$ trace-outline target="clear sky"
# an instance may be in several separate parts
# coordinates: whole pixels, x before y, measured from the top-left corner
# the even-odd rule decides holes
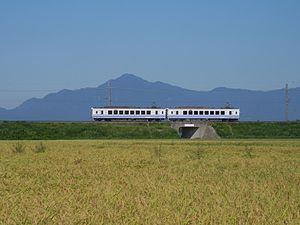
[[[161,81],[196,90],[209,90],[219,86],[260,90],[281,89],[287,81],[291,87],[300,86],[300,0],[294,0],[176,0],[80,0],[53,0],[49,1],[37,0],[1,0],[0,5],[0,107],[13,108],[30,97],[40,97],[50,92],[57,91],[64,88],[73,89],[84,87],[95,87],[109,79],[115,78],[124,73],[132,73],[151,81]]]

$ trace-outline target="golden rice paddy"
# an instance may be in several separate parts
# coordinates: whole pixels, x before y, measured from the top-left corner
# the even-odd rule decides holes
[[[300,224],[300,140],[238,140],[232,141],[146,140],[126,140],[90,141],[19,141],[0,141],[0,224],[173,224]]]

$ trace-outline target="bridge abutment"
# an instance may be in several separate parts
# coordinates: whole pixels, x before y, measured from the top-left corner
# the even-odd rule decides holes
[[[175,122],[172,124],[172,128],[176,130],[181,138],[196,139],[218,139],[220,138],[218,134],[216,133],[215,129],[206,122]]]

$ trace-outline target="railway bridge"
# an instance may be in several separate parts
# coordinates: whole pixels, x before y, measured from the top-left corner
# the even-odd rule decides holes
[[[176,130],[181,138],[196,139],[218,139],[220,138],[213,127],[209,125],[209,123],[208,122],[200,121],[196,121],[192,122],[175,122],[171,124],[172,128]]]

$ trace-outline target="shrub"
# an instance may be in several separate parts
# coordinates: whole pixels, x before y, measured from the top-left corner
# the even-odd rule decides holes
[[[46,145],[41,142],[40,143],[36,145],[33,151],[36,153],[42,153],[46,151]]]
[[[12,150],[13,153],[21,153],[25,152],[26,148],[26,147],[23,143],[17,142],[19,143],[14,144]]]

